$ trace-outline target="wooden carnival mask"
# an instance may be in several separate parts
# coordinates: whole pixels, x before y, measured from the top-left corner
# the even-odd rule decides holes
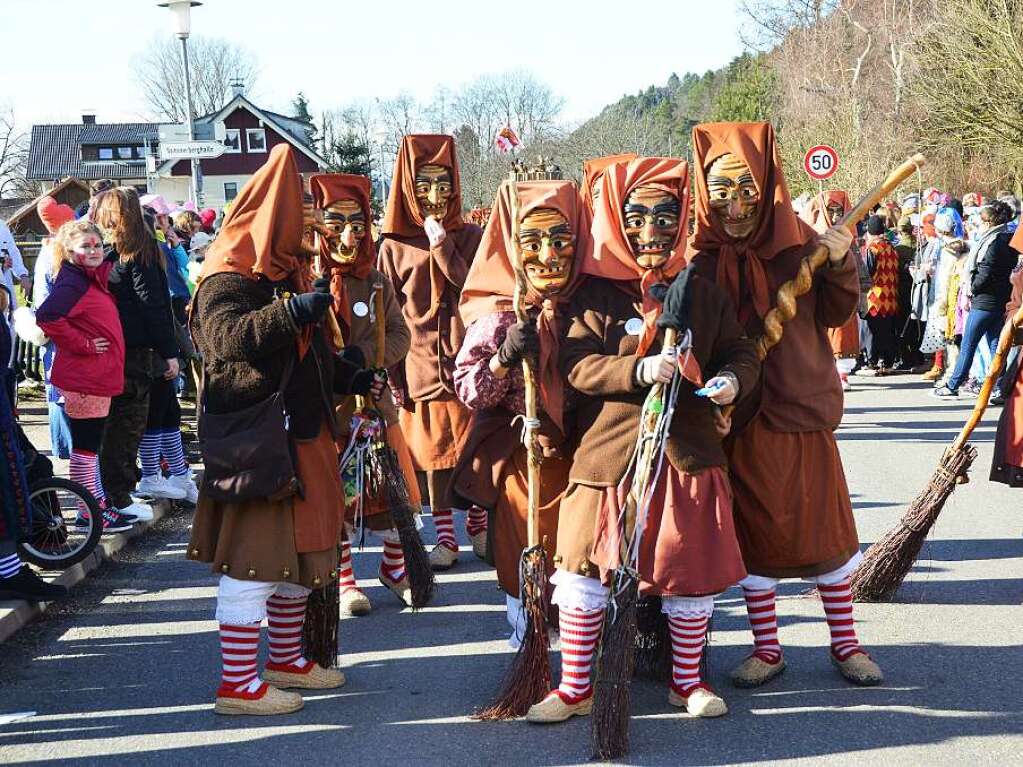
[[[841,204],[832,202],[827,205],[827,222],[833,226],[837,224],[845,213],[843,206]]]
[[[678,196],[658,186],[644,185],[636,188],[630,193],[623,207],[625,233],[637,263],[644,269],[653,269],[662,266],[669,258],[678,238],[681,218],[681,204]]]
[[[304,255],[311,257],[317,253],[316,238],[316,231],[318,227],[319,221],[318,213],[315,208],[311,197],[303,200],[302,213],[302,234],[301,247]]]
[[[352,264],[356,259],[361,243],[367,234],[368,224],[361,206],[355,199],[342,199],[328,205],[323,212],[324,226],[329,234],[329,252],[331,259],[343,266]]]
[[[575,252],[575,237],[569,222],[561,213],[553,209],[539,208],[529,212],[521,221],[518,237],[518,242],[527,279],[533,289],[545,297],[557,294],[566,286],[572,275]]]
[[[761,197],[750,168],[740,159],[729,152],[715,160],[707,171],[707,185],[711,212],[724,232],[733,239],[739,241],[744,240],[752,235],[757,225],[757,215],[761,202]]]
[[[415,180],[415,192],[421,215],[425,218],[431,216],[439,221],[443,221],[448,211],[453,192],[452,174],[450,169],[444,166],[433,164],[427,164],[417,168]]]

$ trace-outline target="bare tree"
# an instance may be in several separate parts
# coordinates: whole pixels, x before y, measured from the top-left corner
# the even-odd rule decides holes
[[[13,108],[7,107],[0,109],[0,198],[15,197],[35,197],[40,191],[37,184],[28,181],[25,177],[28,150],[26,134],[19,129]]]
[[[249,51],[234,43],[221,39],[193,35],[188,42],[189,66],[193,104],[197,116],[218,111],[231,97],[232,83],[237,80],[250,89],[257,77],[258,69],[255,57]],[[174,122],[184,122],[187,118],[187,105],[179,40],[161,35],[150,42],[146,53],[135,58],[132,64],[134,76],[142,90],[145,101],[154,116]]]

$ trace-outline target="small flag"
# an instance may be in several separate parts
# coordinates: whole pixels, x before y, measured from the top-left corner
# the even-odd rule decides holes
[[[505,127],[499,131],[495,139],[495,144],[501,153],[507,153],[519,146],[521,142],[513,130],[509,127]]]

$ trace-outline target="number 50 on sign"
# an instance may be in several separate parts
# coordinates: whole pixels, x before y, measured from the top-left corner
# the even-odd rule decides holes
[[[838,154],[833,147],[826,145],[817,145],[808,150],[804,159],[804,170],[813,180],[822,181],[828,179],[837,171],[839,164]]]

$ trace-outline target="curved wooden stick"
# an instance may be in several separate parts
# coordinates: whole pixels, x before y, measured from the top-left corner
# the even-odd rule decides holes
[[[968,420],[951,446],[951,450],[960,450],[964,447],[986,411],[990,395],[996,382],[1004,368],[1005,358],[1012,345],[1013,338],[1017,329],[1023,326],[1023,306],[1021,306],[1012,317],[1008,318],[1002,328],[994,357],[987,376]]]
[[[539,532],[539,505],[541,452],[536,431],[526,428],[527,466],[527,548],[531,549],[540,545]],[[512,257],[516,282],[513,302],[517,321],[523,323],[530,322],[525,301],[528,285],[521,252],[518,243],[520,206],[517,189],[516,171],[512,170],[507,185],[509,196],[511,224],[511,239],[514,250]],[[527,424],[539,420],[538,394],[533,360],[526,354],[522,360],[522,369],[525,387],[525,416]]]
[[[818,246],[811,254],[803,259],[796,276],[779,287],[777,294],[777,303],[763,319],[764,333],[756,339],[757,353],[763,361],[769,350],[781,341],[784,325],[797,314],[797,299],[811,290],[814,273],[829,260],[826,246]],[[837,225],[845,227],[854,233],[857,223],[879,202],[899,186],[925,163],[924,155],[917,153],[896,168],[879,184],[862,197],[854,207],[844,215]]]
[[[818,246],[811,254],[803,258],[796,276],[779,287],[776,296],[776,304],[763,318],[764,331],[754,342],[760,360],[764,360],[771,348],[781,341],[785,324],[796,316],[798,298],[811,290],[814,273],[828,261],[828,249],[824,246]],[[853,208],[844,215],[837,225],[845,227],[854,233],[856,224],[882,199],[891,193],[924,164],[926,160],[922,154],[916,153],[888,174],[886,178],[862,197]],[[735,405],[727,405],[720,410],[728,418],[734,410]]]

